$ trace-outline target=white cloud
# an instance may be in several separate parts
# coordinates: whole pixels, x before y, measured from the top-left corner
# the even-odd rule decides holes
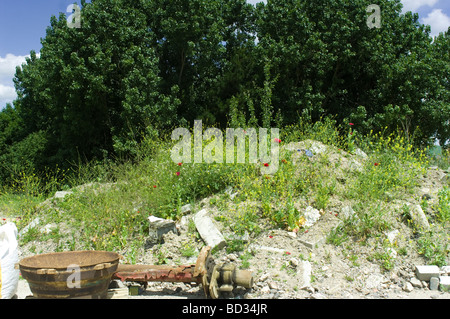
[[[7,103],[11,103],[12,105],[13,100],[15,100],[17,96],[15,91],[14,87],[1,84],[0,85],[0,109],[1,109],[6,106]]]
[[[403,13],[407,12],[408,11],[417,12],[417,9],[421,8],[419,7],[427,6],[432,7],[440,0],[402,0],[403,8]]]
[[[0,83],[3,84],[7,84],[4,82],[11,82],[14,76],[15,72],[16,66],[20,66],[21,64],[26,62],[25,60],[26,56],[18,56],[8,53],[4,58],[0,56]]]
[[[16,67],[21,65],[26,62],[26,57],[29,57],[29,55],[25,56],[16,55],[9,53],[4,57],[0,57],[0,110],[8,103],[12,103],[12,101],[16,99],[16,95],[13,82],[14,74],[15,76]],[[41,54],[37,53],[37,58]]]
[[[432,37],[437,36],[440,32],[447,31],[450,25],[450,17],[446,15],[446,14],[442,12],[442,9],[435,9],[430,13],[429,13],[427,17],[423,18],[422,20],[424,24],[430,25],[431,29],[431,35]]]

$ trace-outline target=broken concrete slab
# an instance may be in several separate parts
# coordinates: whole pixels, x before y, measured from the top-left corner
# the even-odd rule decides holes
[[[162,239],[164,234],[166,234],[171,231],[175,234],[178,234],[177,230],[176,225],[174,221],[153,216],[149,216],[148,218],[149,222],[149,234],[152,241],[160,242]]]
[[[216,247],[219,249],[223,248],[227,244],[223,236],[214,224],[212,220],[208,215],[207,209],[202,209],[194,215],[193,220],[198,231],[201,237],[205,242],[212,249]]]

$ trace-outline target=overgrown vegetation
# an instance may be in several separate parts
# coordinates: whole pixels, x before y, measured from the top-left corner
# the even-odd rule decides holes
[[[122,251],[130,262],[134,262],[148,231],[146,220],[149,215],[178,220],[181,216],[181,206],[209,197],[221,213],[216,219],[225,223],[235,235],[255,235],[268,228],[280,228],[297,232],[306,231],[304,209],[310,204],[325,214],[338,201],[351,202],[356,215],[345,220],[329,235],[328,242],[343,246],[353,241],[363,244],[375,241],[374,251],[369,258],[379,261],[386,270],[393,267],[392,247],[400,252],[415,249],[432,263],[443,265],[449,257],[449,188],[442,188],[437,206],[429,207],[434,216],[430,230],[414,229],[414,236],[401,243],[387,243],[385,233],[401,223],[411,228],[405,213],[390,210],[385,204],[412,196],[431,160],[442,168],[449,163],[449,152],[444,149],[439,156],[429,156],[427,148],[437,137],[445,148],[449,137],[450,32],[442,33],[432,41],[428,27],[420,24],[416,14],[402,14],[399,0],[381,0],[383,28],[370,30],[366,24],[368,0],[305,1],[272,0],[254,7],[242,0],[216,1],[187,0],[177,1],[93,0],[89,3],[82,2],[82,29],[68,29],[65,17],[52,17],[39,57],[33,52],[25,65],[17,69],[15,80],[18,99],[0,112],[0,212],[17,217],[20,230],[38,216],[43,223],[56,225],[46,233],[33,229],[21,238],[22,244],[52,239],[59,249],[100,249]],[[170,156],[172,128],[189,126],[198,118],[208,127],[280,128],[280,146],[299,141],[320,141],[331,151],[308,155],[304,149],[281,149],[278,172],[271,175],[261,174],[260,166],[275,163],[235,164],[173,162]],[[73,190],[63,199],[43,202],[60,190]],[[233,239],[226,249],[243,250],[243,241]],[[188,257],[194,252],[187,244],[181,252]],[[362,149],[368,156],[355,162]],[[165,263],[162,252],[157,261]],[[250,257],[245,255],[245,267]]]
[[[413,148],[401,134],[380,134],[359,135],[350,146],[347,136],[338,135],[348,123],[338,125],[335,120],[328,118],[320,122],[310,122],[303,118],[296,124],[281,131],[279,170],[273,175],[263,175],[259,169],[263,164],[174,163],[170,156],[172,141],[162,138],[153,140],[151,144],[142,144],[141,157],[138,162],[117,164],[110,162],[79,165],[67,179],[46,176],[50,184],[40,184],[37,176],[22,174],[13,186],[2,189],[0,209],[21,218],[18,222],[19,228],[26,226],[37,216],[58,226],[47,234],[32,230],[22,239],[22,243],[50,238],[58,243],[58,249],[98,249],[126,251],[126,257],[133,261],[146,239],[148,215],[178,220],[181,216],[180,207],[189,202],[195,207],[202,198],[211,197],[210,205],[216,206],[220,213],[215,219],[228,225],[230,231],[239,236],[255,236],[263,230],[278,228],[299,232],[307,231],[303,214],[305,207],[311,205],[327,214],[337,201],[350,201],[355,212],[353,217],[344,220],[328,237],[328,242],[341,246],[352,241],[366,244],[374,239],[377,244],[371,258],[378,261],[386,269],[392,268],[394,262],[389,252],[394,246],[399,252],[411,248],[407,243],[386,244],[385,233],[394,229],[399,222],[413,228],[407,220],[398,220],[404,213],[386,208],[386,203],[411,197],[430,163],[424,152]],[[448,230],[450,201],[448,186],[439,191],[439,204],[432,208],[435,213],[430,231],[414,230],[414,248],[432,263],[442,265],[448,260],[449,244]],[[311,158],[296,150],[286,150],[283,145],[302,140],[311,140],[326,141],[332,152],[316,154]],[[368,156],[357,169],[345,166],[343,160],[356,157],[349,149],[364,149]],[[74,192],[61,200],[55,200],[53,205],[40,203],[56,191],[71,188]],[[241,251],[245,249],[244,241],[233,239],[228,242],[227,251]],[[192,255],[192,247],[185,245],[182,254]],[[353,135],[358,131],[356,122],[352,127]],[[195,227],[189,227],[195,239]]]

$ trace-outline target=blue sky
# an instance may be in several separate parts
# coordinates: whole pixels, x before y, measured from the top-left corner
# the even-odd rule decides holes
[[[75,2],[71,0],[1,0],[0,5],[0,109],[4,107],[8,102],[12,102],[16,97],[14,86],[12,80],[14,76],[16,65],[20,65],[25,61],[25,57],[34,49],[38,54],[41,48],[40,39],[44,37],[46,28],[50,23],[50,17],[53,15],[58,16],[60,12],[66,13],[67,16],[71,14],[66,12],[68,6]],[[450,0],[402,0],[404,7],[404,11],[419,12],[420,22],[431,26],[433,35],[448,29],[450,25]],[[259,0],[247,0],[251,3],[263,2]]]

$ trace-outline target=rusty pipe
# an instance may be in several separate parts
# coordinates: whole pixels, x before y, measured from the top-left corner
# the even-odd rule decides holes
[[[216,265],[210,254],[210,247],[208,246],[202,249],[195,265],[179,266],[153,265],[118,265],[117,271],[113,274],[112,279],[119,279],[122,281],[127,281],[140,282],[146,284],[151,281],[170,282],[178,282],[202,284],[206,295],[210,295],[214,299],[219,298],[220,292],[232,291],[235,286],[241,286],[245,288],[252,288],[253,284],[253,277],[250,271],[236,269],[236,265],[229,263]]]
[[[122,281],[147,282],[156,281],[167,282],[202,283],[202,276],[194,276],[195,265],[183,266],[147,265],[119,265],[117,271],[113,274],[112,279],[118,279]]]

